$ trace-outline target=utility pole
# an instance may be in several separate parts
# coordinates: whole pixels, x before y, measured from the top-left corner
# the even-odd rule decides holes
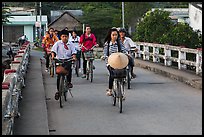
[[[38,36],[38,30],[36,25],[35,26],[35,40],[37,40]],[[37,24],[38,19],[37,21],[37,2],[35,2],[35,12],[36,18],[36,22]]]
[[[42,17],[41,13],[42,15],[41,10],[41,1],[40,3],[40,22],[39,35],[40,43],[39,43],[41,46],[42,36],[41,37],[42,34]]]
[[[124,2],[122,2],[122,26],[124,29]]]

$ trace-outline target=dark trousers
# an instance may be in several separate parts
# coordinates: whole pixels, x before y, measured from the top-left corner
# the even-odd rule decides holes
[[[71,83],[72,74],[72,70],[71,65],[72,67],[71,62],[66,62],[68,63],[65,63],[63,67],[67,70],[68,70],[68,74],[66,75],[67,79],[67,82],[70,83]],[[59,87],[60,77],[61,76],[57,75],[57,89],[59,92]]]
[[[88,60],[85,60],[84,52],[82,52],[83,65],[83,74],[86,74],[87,61]]]
[[[50,67],[49,66],[49,58],[50,54],[48,54],[45,52],[46,65],[46,68]]]
[[[107,68],[109,72],[109,87],[108,85],[109,89],[112,89],[113,87],[113,83],[114,79],[111,75],[111,73],[112,75],[111,70],[114,69],[109,66],[107,66]]]

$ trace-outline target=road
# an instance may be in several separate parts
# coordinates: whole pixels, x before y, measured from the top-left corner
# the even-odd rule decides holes
[[[96,69],[94,72],[94,78],[93,83],[77,76],[73,72],[73,77],[72,82],[74,86],[72,90],[73,98],[68,94],[68,102],[66,102],[63,108],[59,108],[59,101],[54,100],[54,96],[56,89],[56,77],[52,78],[45,71],[45,64],[42,60],[42,71],[47,107],[49,131],[50,135],[193,135],[202,134],[202,93],[200,90],[190,87],[185,84],[157,74],[141,68],[136,67],[135,71],[138,77],[130,82],[132,87],[130,90],[126,90],[126,99],[124,102],[124,110],[121,114],[116,106],[112,106],[110,97],[105,95],[108,84],[108,79],[107,70],[105,67],[105,62],[99,60],[95,60]]]

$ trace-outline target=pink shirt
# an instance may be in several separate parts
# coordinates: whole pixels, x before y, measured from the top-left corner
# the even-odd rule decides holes
[[[85,50],[87,49],[91,49],[93,46],[97,44],[95,35],[92,33],[91,32],[90,36],[87,36],[85,33],[85,41],[84,39],[84,35],[83,33],[80,37],[80,42],[78,43],[83,44],[82,49],[81,47],[82,51],[82,52],[87,51]],[[84,47],[85,47],[87,48],[85,49]]]

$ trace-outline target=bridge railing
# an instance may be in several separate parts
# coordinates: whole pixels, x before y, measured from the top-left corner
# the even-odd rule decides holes
[[[195,73],[202,76],[202,48],[194,49],[187,48],[180,46],[174,46],[170,45],[153,43],[139,42],[135,42],[135,43],[137,46],[138,50],[135,54],[135,55],[136,58],[140,58],[144,60],[151,60],[155,63],[162,63],[166,66],[172,66],[174,61],[175,62],[177,63],[177,68],[180,69],[186,70],[187,69],[187,65],[193,67],[195,67]],[[192,55],[194,56],[194,60],[189,60],[190,56],[192,57]],[[173,56],[176,55],[177,55],[177,57]],[[163,61],[163,62],[161,61],[162,59]]]
[[[20,114],[18,110],[18,103],[22,98],[21,89],[26,86],[25,85],[24,81],[29,63],[30,52],[31,48],[30,44],[27,40],[21,47],[16,47],[17,51],[18,50],[17,54],[14,58],[10,65],[12,67],[9,69],[4,70],[4,75],[2,85],[2,135],[12,135],[13,133],[13,128],[14,120],[15,118],[20,116]]]

